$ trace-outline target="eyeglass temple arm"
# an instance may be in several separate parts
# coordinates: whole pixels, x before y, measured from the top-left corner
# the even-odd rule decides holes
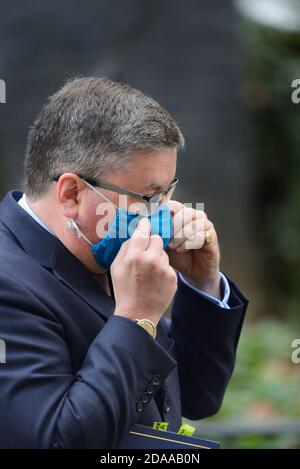
[[[145,195],[142,195],[138,193],[121,188],[112,184],[107,183],[101,180],[96,180],[89,178],[85,178],[78,175],[78,176],[91,186],[96,186],[101,187],[105,189],[112,190],[118,193],[135,197],[148,202],[152,199],[151,198],[156,194],[150,194],[149,196]],[[178,178],[176,178],[167,190],[162,193],[164,194],[166,193],[179,182]],[[57,177],[53,177],[53,180],[58,181],[60,176],[55,176]]]
[[[103,181],[90,178],[86,178],[79,175],[77,176],[84,181],[91,187],[97,186],[98,187],[110,190],[112,190],[115,192],[126,195],[131,195],[138,198],[143,199],[148,196],[145,196],[132,191],[129,191],[125,189],[119,187],[112,184],[106,183]],[[59,180],[60,176],[56,176],[52,178],[52,179],[57,182]]]
[[[112,184],[106,183],[100,180],[101,181],[97,181],[98,186],[106,189],[110,190],[110,189],[118,193],[135,197],[143,200],[147,200],[148,196],[145,196],[138,193],[121,188]]]

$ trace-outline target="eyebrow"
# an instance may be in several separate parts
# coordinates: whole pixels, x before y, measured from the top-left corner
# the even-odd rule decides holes
[[[166,188],[164,188],[159,184],[153,182],[146,186],[146,189],[151,189],[155,191],[161,191],[165,190],[165,189],[170,186],[170,184],[174,181],[175,177],[176,176],[174,176],[166,187]]]
[[[158,184],[154,183],[150,183],[150,184],[146,186],[146,189],[157,191],[163,190],[162,186]]]

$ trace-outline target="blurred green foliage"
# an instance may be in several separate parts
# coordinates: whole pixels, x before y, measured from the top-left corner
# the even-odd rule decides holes
[[[300,104],[294,104],[291,99],[293,79],[300,78],[300,30],[295,30],[282,26],[270,24],[273,0],[269,0],[270,10],[270,17],[266,18],[268,12],[265,7],[261,16],[257,21],[250,15],[241,14],[239,20],[239,35],[242,46],[242,64],[243,72],[242,97],[251,117],[251,134],[249,139],[250,151],[253,157],[254,209],[251,217],[255,225],[257,236],[257,256],[262,262],[262,286],[270,314],[276,314],[280,317],[298,318],[298,313],[300,306],[300,251],[299,247],[300,233]],[[300,1],[293,1],[281,2],[282,7],[288,9],[291,15],[300,11]],[[251,1],[243,0],[248,7],[251,11]]]
[[[243,332],[238,350],[236,368],[226,393],[222,408],[217,415],[199,422],[199,435],[205,436],[205,422],[229,422],[245,423],[245,428],[249,423],[272,423],[272,421],[291,420],[300,419],[300,364],[294,364],[291,359],[292,349],[291,344],[295,338],[300,338],[300,330],[281,321],[267,320],[269,321],[259,321],[255,324],[246,326]],[[261,436],[257,434],[251,434],[244,436],[237,435],[235,438],[221,439],[222,448],[275,448],[300,447],[300,435]],[[220,436],[216,435],[212,439],[220,440]]]

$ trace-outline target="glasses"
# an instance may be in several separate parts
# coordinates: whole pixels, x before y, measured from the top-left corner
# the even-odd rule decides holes
[[[127,195],[132,197],[136,199],[143,200],[147,205],[156,204],[160,205],[163,203],[167,203],[171,198],[180,179],[175,178],[171,183],[166,190],[148,195],[145,195],[125,189],[120,187],[106,182],[100,179],[98,180],[92,178],[88,178],[80,175],[76,175],[85,182],[92,188],[98,187],[112,191],[123,195]],[[55,181],[58,181],[61,175],[51,178]],[[99,195],[103,195],[99,193]]]

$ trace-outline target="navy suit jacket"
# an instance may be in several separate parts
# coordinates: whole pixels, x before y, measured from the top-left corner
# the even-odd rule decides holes
[[[220,408],[226,387],[234,366],[235,354],[247,301],[231,280],[230,310],[220,308],[180,281],[174,302],[171,321],[165,317],[161,319],[156,340],[131,320],[113,315],[115,303],[100,287],[88,270],[67,250],[61,242],[32,219],[17,203],[23,193],[14,191],[7,194],[0,204],[0,338],[6,343],[6,363],[0,364],[0,448],[115,448],[136,422],[151,426],[154,421],[168,421],[170,431],[178,431],[182,416],[194,420],[212,415]]]

